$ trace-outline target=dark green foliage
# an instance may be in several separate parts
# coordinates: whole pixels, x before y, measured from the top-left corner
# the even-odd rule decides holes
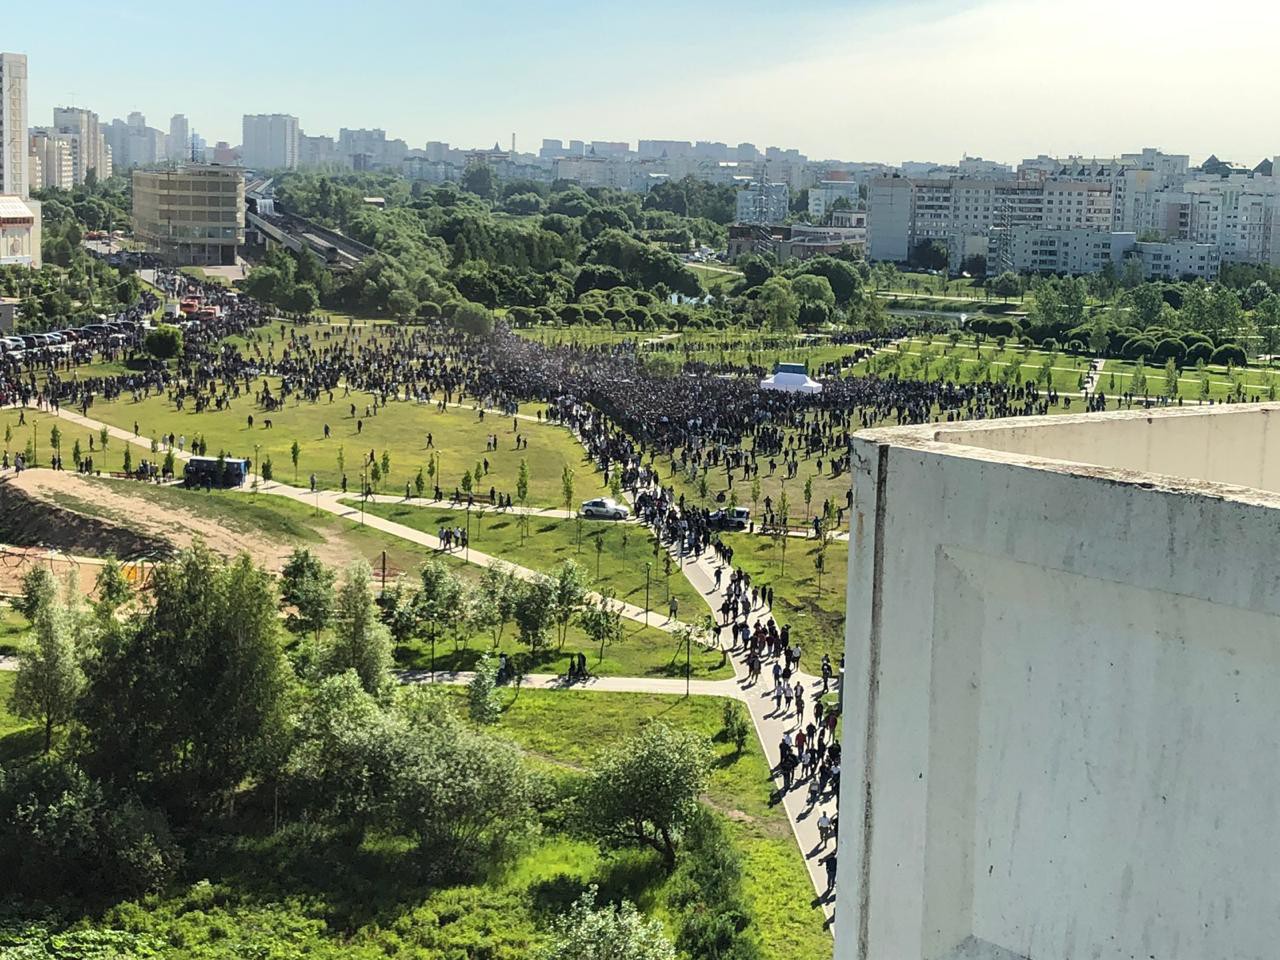
[[[742,863],[721,820],[703,807],[690,821],[685,833],[686,850],[672,879],[671,905],[677,911],[679,930],[675,944],[686,956],[724,960],[755,960],[762,955],[750,933],[751,917],[742,889]]]
[[[1211,354],[1210,363],[1224,365],[1229,363],[1238,366],[1245,365],[1247,357],[1244,350],[1239,346],[1233,343],[1229,343],[1221,345]]]
[[[243,556],[228,564],[200,544],[154,570],[153,604],[145,616],[117,633],[85,668],[90,683],[80,708],[90,769],[180,817],[215,808],[249,778],[268,776],[278,763],[285,735],[291,675],[281,649],[276,594],[270,576]]]
[[[8,878],[20,878],[22,895],[34,899],[68,896],[96,899],[106,896],[136,894],[159,888],[173,876],[183,857],[173,842],[163,815],[144,808],[128,793],[112,792],[70,762],[46,759],[0,769],[0,868]]]

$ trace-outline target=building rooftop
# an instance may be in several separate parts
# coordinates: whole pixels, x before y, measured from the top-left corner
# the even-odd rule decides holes
[[[19,197],[15,195],[0,195],[0,219],[9,220],[20,220],[24,219],[34,221],[36,215],[28,205]]]
[[[1257,493],[1269,494],[1265,499],[1280,507],[1280,403],[1221,404],[1025,418],[944,425],[887,428],[865,432],[860,436],[898,446],[920,447],[961,456],[977,458],[1189,492],[1211,492],[1230,499],[1258,499]]]

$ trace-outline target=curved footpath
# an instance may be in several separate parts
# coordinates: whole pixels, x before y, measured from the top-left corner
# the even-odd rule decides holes
[[[794,734],[803,726],[792,713],[779,715],[773,708],[772,688],[767,666],[756,684],[747,679],[746,651],[739,648],[727,652],[734,666],[735,680],[690,682],[690,692],[697,695],[734,697],[746,705],[766,757],[775,773],[776,790],[781,791],[780,748],[784,733]],[[825,857],[835,851],[834,839],[824,846],[819,836],[817,821],[823,811],[835,816],[835,795],[830,795],[811,807],[807,801],[808,780],[796,780],[792,790],[780,796],[815,889],[815,904],[821,904],[830,924],[834,906],[834,891],[827,888]],[[283,496],[350,520],[359,515],[359,508],[343,502],[344,495],[330,490],[317,493],[273,481],[259,485],[258,493]],[[702,597],[717,618],[726,593],[715,588],[715,570],[722,565],[711,550],[699,556],[682,560],[680,569]],[[677,679],[604,677],[573,685],[579,689],[603,692],[639,692],[684,695],[686,682]],[[96,432],[105,426],[110,436],[150,450],[150,439],[100,422],[65,408],[55,411],[26,408],[38,416],[55,416]],[[389,535],[441,551],[441,542],[430,534],[366,513],[363,523]],[[682,624],[647,613],[641,608],[615,600],[625,617],[671,632]],[[449,554],[484,567],[502,563],[525,580],[538,573],[472,549],[467,555],[455,550]],[[822,692],[822,679],[800,672],[792,678],[804,685],[809,713]],[[530,675],[523,683],[536,689],[562,686],[560,678],[549,675]],[[754,608],[748,620],[753,624],[772,615],[768,607]],[[465,683],[470,674],[440,674],[442,682]],[[402,674],[407,682],[430,681],[423,671]],[[530,510],[546,517],[561,514],[564,510]],[[379,502],[405,502],[397,497],[378,497]],[[184,461],[191,455],[174,450],[175,457]],[[839,692],[839,681],[833,681],[831,691]],[[433,501],[422,502],[424,506],[441,505]],[[731,578],[723,576],[725,587]]]

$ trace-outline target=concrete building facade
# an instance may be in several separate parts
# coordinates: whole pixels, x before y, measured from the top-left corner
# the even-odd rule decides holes
[[[41,254],[42,231],[41,226],[41,204],[33,200],[21,198],[15,195],[0,195],[0,265],[16,265],[39,269],[42,263]]]
[[[836,960],[1051,960],[1218,957],[1255,960],[1274,957],[1280,922],[1275,906],[1275,821],[1280,809],[1280,769],[1264,760],[1280,749],[1280,651],[1280,569],[1273,560],[1280,534],[1280,438],[1280,404],[1198,407],[894,428],[860,433],[851,445],[854,477],[847,609]]]
[[[83,184],[89,171],[94,171],[99,180],[109,178],[112,170],[112,160],[96,113],[80,107],[58,107],[54,109],[53,125],[55,131],[68,136],[72,151],[73,177],[75,185]]]
[[[242,125],[241,164],[259,171],[283,169],[287,170],[296,169],[299,161],[299,122],[297,117],[281,114],[261,114],[257,115],[244,115]]]
[[[155,171],[134,171],[133,176],[133,212],[135,236],[171,265],[235,265],[238,248],[244,244],[245,218],[245,185],[243,173],[235,167],[191,165],[185,167]]]
[[[736,196],[736,218],[739,222],[754,223],[778,223],[786,220],[790,212],[790,193],[786,183],[776,182],[761,183],[757,181],[750,183],[739,190]]]
[[[24,54],[0,53],[0,193],[14,195],[24,199],[29,196],[30,172],[28,133],[28,86],[27,59]]]

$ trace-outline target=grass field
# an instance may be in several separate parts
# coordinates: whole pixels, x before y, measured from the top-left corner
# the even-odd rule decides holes
[[[16,677],[16,673],[12,671],[0,671],[0,763],[7,762],[32,755],[43,748],[43,730],[39,727],[15,716],[10,712],[9,703],[12,695]]]
[[[741,755],[734,758],[732,745],[715,742],[717,759],[705,800],[716,810],[727,815],[735,845],[744,858],[744,879],[748,901],[753,909],[756,933],[766,956],[781,958],[825,957],[831,953],[831,938],[824,928],[822,913],[812,905],[814,893],[783,809],[770,803],[769,769],[757,739],[752,737]],[[598,694],[578,692],[526,691],[513,700],[497,728],[512,736],[534,755],[574,767],[588,764],[593,756],[609,744],[632,736],[654,719],[692,729],[714,739],[721,728],[721,703],[714,699],[635,694]]]
[[[10,656],[27,649],[30,645],[30,623],[9,604],[0,604],[0,656]]]
[[[162,396],[151,396],[135,404],[130,398],[93,405],[88,416],[132,432],[135,422],[143,439],[171,434],[191,440],[203,436],[211,456],[220,451],[247,458],[271,459],[275,480],[294,482],[291,447],[296,440],[300,448],[296,479],[303,486],[314,472],[321,488],[338,489],[344,472],[353,493],[360,490],[362,461],[372,451],[379,462],[384,452],[390,455],[390,470],[380,485],[384,492],[402,493],[421,468],[426,476],[433,454],[438,456],[440,486],[449,492],[461,484],[463,475],[488,459],[490,467],[475,486],[478,495],[491,487],[514,496],[519,464],[525,458],[530,466],[530,505],[561,506],[561,473],[566,464],[575,471],[575,498],[581,500],[602,494],[606,487],[577,442],[564,427],[486,414],[482,420],[475,411],[454,407],[442,412],[432,406],[405,402],[391,402],[374,416],[363,416],[372,398],[354,394],[347,399],[336,394],[334,402],[305,403],[265,414],[247,398],[234,401],[230,410],[179,411]],[[111,440],[105,459],[95,454],[95,467],[120,470],[124,442]],[[88,433],[63,424],[65,459],[77,438],[88,453]],[[528,449],[515,450],[515,433],[528,440]],[[498,435],[498,449],[486,451],[487,437]],[[148,452],[134,448],[134,463]],[[324,425],[331,426],[331,439],[324,440]],[[427,433],[432,434],[433,448],[427,448]],[[354,402],[358,415],[349,415]]]
[[[738,506],[750,509],[756,522],[763,518],[765,497],[770,498],[776,511],[785,492],[789,506],[789,523],[792,528],[806,527],[814,514],[821,514],[823,501],[829,499],[835,509],[844,507],[851,484],[850,474],[845,472],[836,477],[831,475],[830,454],[824,456],[822,472],[817,469],[818,455],[800,458],[798,476],[785,480],[785,470],[779,457],[776,472],[769,476],[768,458],[761,458],[759,471],[760,500],[754,505],[751,496],[752,481],[742,479],[740,473],[735,473],[731,488],[722,467],[711,468],[706,474],[708,493],[705,505],[710,509],[728,505],[735,494]],[[662,485],[675,488],[677,495],[683,493],[687,501],[702,507],[701,475],[695,480],[683,471],[672,472],[672,459],[659,456],[655,461],[660,471]],[[807,514],[804,499],[804,488],[807,479],[812,479],[812,497]]]
[[[820,590],[815,562],[818,552],[816,540],[788,538],[785,565],[782,561],[781,542],[764,536],[745,533],[721,534],[722,540],[734,549],[733,564],[751,575],[753,585],[771,586],[774,591],[774,617],[781,625],[790,624],[792,638],[798,638],[804,652],[804,666],[809,673],[817,674],[822,653],[830,653],[834,661],[843,650],[847,571],[849,543],[842,540],[832,541],[827,548]]]
[[[742,273],[735,268],[719,266],[712,266],[695,263],[687,263],[686,266],[697,276],[703,287],[709,294],[718,295],[727,294],[732,287],[742,279]]]
[[[564,560],[575,560],[595,591],[613,590],[617,598],[642,607],[645,602],[645,564],[650,562],[650,609],[665,611],[668,596],[675,596],[682,614],[688,618],[706,611],[698,591],[680,574],[679,565],[673,561],[669,578],[660,552],[655,554],[656,540],[644,525],[582,520],[580,544],[577,520],[537,517],[529,517],[527,536],[522,538],[518,516],[497,514],[483,518],[474,511],[470,522],[471,546],[479,551],[534,570],[550,572]],[[443,526],[463,526],[466,522],[466,511],[405,505],[368,503],[366,511],[433,535]],[[597,575],[597,541],[601,547]]]

